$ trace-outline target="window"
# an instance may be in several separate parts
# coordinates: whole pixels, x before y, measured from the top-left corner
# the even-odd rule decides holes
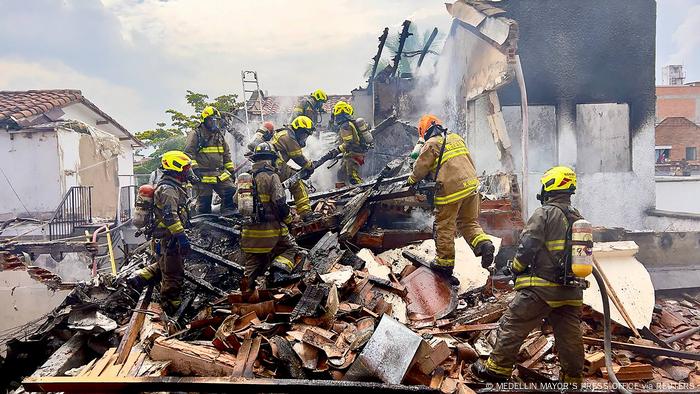
[[[669,147],[661,147],[657,146],[655,150],[656,156],[656,163],[659,164],[667,162],[670,160],[670,152],[671,148]]]
[[[697,160],[697,148],[695,147],[686,147],[686,160]]]

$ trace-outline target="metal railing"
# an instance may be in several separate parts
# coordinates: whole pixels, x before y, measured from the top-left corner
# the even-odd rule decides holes
[[[91,194],[92,186],[72,186],[66,193],[54,213],[48,224],[49,239],[54,240],[71,237],[76,226],[92,223],[92,217]]]
[[[127,186],[123,186],[120,188],[118,200],[117,225],[121,224],[128,221],[133,217],[133,213],[137,189],[136,185],[129,185]]]

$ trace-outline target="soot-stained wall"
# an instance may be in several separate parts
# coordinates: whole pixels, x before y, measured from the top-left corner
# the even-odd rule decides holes
[[[554,105],[564,102],[575,104],[586,103],[628,103],[630,111],[630,132],[635,134],[655,112],[655,46],[656,4],[654,0],[504,0],[496,5],[507,11],[507,16],[517,21],[519,28],[518,51],[520,55],[530,104],[543,105]],[[511,84],[499,92],[503,105],[519,105],[520,100],[517,85]],[[575,105],[568,108],[575,111]]]

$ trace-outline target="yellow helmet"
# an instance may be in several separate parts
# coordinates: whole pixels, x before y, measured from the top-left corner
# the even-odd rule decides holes
[[[297,117],[292,121],[291,126],[294,131],[302,129],[305,130],[310,133],[314,128],[312,120],[308,117],[303,115]]]
[[[311,95],[313,98],[320,102],[326,102],[328,99],[328,97],[326,93],[321,89],[316,89]]]
[[[211,106],[206,106],[208,107],[205,107],[201,114],[201,118],[203,122],[207,117],[214,115],[220,116],[220,112],[215,108]]]
[[[573,169],[565,166],[556,166],[546,171],[540,180],[543,186],[543,190],[546,192],[564,191],[568,191],[572,192],[575,191],[577,184],[577,179],[576,174]]]
[[[348,103],[344,101],[339,101],[334,105],[332,113],[335,116],[339,115],[343,113],[349,115],[353,115],[354,111],[353,107]]]
[[[164,153],[161,159],[162,168],[166,170],[178,172],[183,172],[186,168],[186,167],[191,165],[191,160],[188,155],[181,151],[174,150]]]

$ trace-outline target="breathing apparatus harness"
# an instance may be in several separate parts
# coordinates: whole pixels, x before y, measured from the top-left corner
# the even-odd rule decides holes
[[[442,135],[443,139],[440,151],[437,160],[437,164],[434,177],[435,187],[430,194],[429,192],[427,197],[430,203],[431,207],[435,208],[434,207],[435,193],[436,195],[438,184],[438,177],[440,170],[442,166],[442,161],[446,147],[447,135],[448,129],[439,124],[433,124],[426,132],[426,134],[424,138],[426,142],[432,137],[435,130],[436,130]]]

